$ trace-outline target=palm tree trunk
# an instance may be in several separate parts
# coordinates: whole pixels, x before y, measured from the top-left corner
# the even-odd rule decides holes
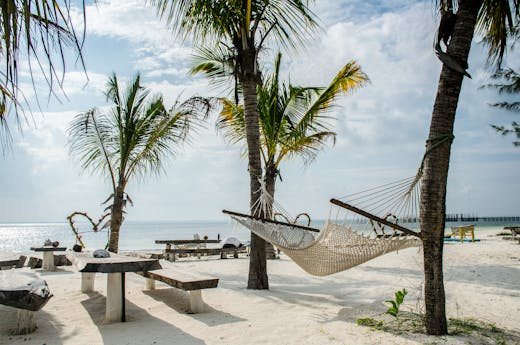
[[[123,220],[124,193],[123,187],[119,185],[116,190],[114,201],[111,212],[110,229],[110,234],[108,250],[117,254],[118,250],[119,236],[120,230]]]
[[[259,179],[262,178],[262,172],[260,152],[260,144],[259,117],[257,104],[256,77],[254,71],[254,53],[249,59],[245,57],[246,62],[241,66],[246,70],[241,81],[244,97],[245,116],[249,166],[248,166],[250,177],[250,201],[251,213],[255,212],[253,208],[260,196],[260,184]],[[251,232],[251,247],[249,271],[247,289],[269,289],[267,272],[266,255],[266,241]],[[256,215],[262,217],[263,215]]]
[[[271,163],[267,163],[265,169],[265,175],[266,191],[270,194],[274,201],[275,190],[276,180],[277,174],[278,172],[275,166]],[[276,259],[276,256],[274,246],[270,243],[266,241],[266,259]],[[272,216],[274,211],[273,208],[273,204],[271,201],[271,205],[268,205],[269,214]]]
[[[447,324],[445,310],[445,295],[443,279],[443,240],[445,221],[446,188],[449,166],[451,145],[456,111],[463,79],[463,75],[451,69],[444,65],[441,72],[436,99],[433,109],[429,135],[427,141],[423,172],[424,172],[421,193],[420,224],[424,253],[425,289],[426,329],[428,334],[438,335],[447,334]],[[458,17],[447,52],[452,57],[461,62],[466,62],[469,54],[477,16],[482,0],[467,0],[459,2]]]

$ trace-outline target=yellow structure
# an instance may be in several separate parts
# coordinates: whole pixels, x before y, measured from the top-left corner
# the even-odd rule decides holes
[[[463,242],[466,235],[471,235],[472,242],[475,242],[474,227],[474,225],[467,225],[463,226],[459,226],[451,227],[452,233],[451,237],[455,237],[459,235],[461,243]]]

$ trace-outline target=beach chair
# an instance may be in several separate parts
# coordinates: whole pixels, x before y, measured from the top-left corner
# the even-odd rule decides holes
[[[475,242],[474,227],[474,225],[466,225],[464,226],[459,226],[451,227],[452,232],[451,236],[452,238],[459,237],[462,244],[463,241],[464,243],[464,237],[465,239],[466,235],[471,236],[472,243],[473,242]]]

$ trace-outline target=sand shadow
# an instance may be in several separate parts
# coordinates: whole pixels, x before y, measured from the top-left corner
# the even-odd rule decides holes
[[[492,265],[478,265],[473,266],[453,266],[446,268],[444,274],[446,282],[457,282],[477,284],[480,286],[510,290],[512,290],[512,296],[518,296],[519,282],[518,278],[520,275],[520,268],[508,266]],[[489,293],[494,294],[491,290]],[[485,276],[485,280],[481,278]]]
[[[49,313],[48,313],[43,309],[35,313],[35,320],[38,328],[32,333],[23,335],[12,335],[15,328],[16,330],[17,310],[18,309],[1,305],[0,306],[0,314],[2,317],[2,322],[0,322],[0,344],[22,343],[26,344],[36,342],[39,344],[54,344],[59,345],[66,344],[69,337],[75,334],[70,334],[65,338],[56,336],[63,333],[63,326]]]
[[[33,269],[33,271],[37,273],[42,277],[60,275],[65,275],[74,274],[75,272],[66,269],[62,269],[58,267],[53,271],[48,271],[41,269]]]
[[[126,322],[105,323],[105,319],[106,297],[97,292],[88,293],[89,299],[80,302],[81,303],[98,329],[103,339],[103,343],[112,345],[123,344],[155,344],[161,339],[168,338],[170,343],[182,344],[187,343],[196,345],[199,344],[206,344],[203,340],[186,333],[181,329],[170,323],[155,317],[143,309],[126,299]],[[136,322],[140,325],[136,328]]]
[[[146,295],[159,302],[163,303],[172,309],[180,313],[190,314],[191,317],[205,324],[210,327],[244,321],[247,321],[234,315],[217,310],[205,303],[205,311],[202,313],[193,314],[189,313],[189,294],[188,292],[173,288],[160,288],[162,289],[148,290],[141,291]]]

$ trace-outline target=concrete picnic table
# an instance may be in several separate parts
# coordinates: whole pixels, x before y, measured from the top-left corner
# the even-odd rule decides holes
[[[110,253],[110,257],[106,258],[95,258],[91,251],[81,252],[66,251],[66,256],[82,275],[81,292],[90,292],[94,291],[94,285],[95,273],[107,273],[107,284],[106,313],[105,320],[108,322],[126,322],[125,309],[125,272],[138,272],[155,270],[162,268],[158,259],[146,259],[121,255]]]
[[[48,271],[54,271],[56,268],[54,262],[54,251],[64,251],[68,248],[64,247],[44,246],[40,246],[38,247],[34,246],[30,248],[32,251],[39,252],[43,252],[43,256],[42,269]]]

